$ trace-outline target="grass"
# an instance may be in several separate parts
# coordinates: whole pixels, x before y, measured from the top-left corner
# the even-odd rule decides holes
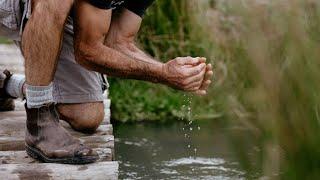
[[[267,1],[255,0],[227,1],[201,0],[162,0],[155,3],[148,11],[138,41],[143,48],[161,61],[166,61],[179,56],[206,56],[214,65],[215,71],[214,84],[209,91],[209,95],[203,98],[196,97],[162,86],[136,81],[110,79],[113,119],[124,122],[149,121],[175,121],[184,117],[183,105],[188,104],[188,99],[192,98],[191,105],[196,119],[207,119],[211,120],[218,117],[223,117],[224,121],[219,121],[227,129],[236,127],[240,133],[226,133],[230,140],[230,146],[235,152],[242,167],[247,173],[249,180],[263,177],[271,179],[318,179],[320,175],[320,73],[320,2],[316,0],[271,0]],[[248,153],[245,146],[249,142],[255,145],[254,149]],[[241,136],[241,130],[250,133],[250,138]]]
[[[191,6],[195,4],[184,0],[173,1],[167,0],[162,1],[158,1],[148,10],[148,14],[145,17],[141,31],[138,38],[140,46],[152,55],[161,61],[165,62],[180,56],[207,56],[210,60],[211,50],[209,42],[204,39],[202,31],[204,31],[203,25],[196,23],[193,15],[197,10]],[[113,103],[112,110],[113,113],[112,118],[122,122],[149,121],[173,121],[184,118],[184,114],[181,108],[186,103],[185,101],[189,95],[182,92],[175,91],[166,87],[137,81],[133,81],[110,79],[111,88],[110,92]],[[215,102],[211,101],[205,106],[199,107],[197,112],[206,112],[201,117],[205,117],[209,114],[214,116],[216,113],[213,107]],[[199,98],[194,97],[195,101],[199,102]]]
[[[317,179],[320,175],[320,70],[320,35],[320,2],[315,0],[276,0],[264,1],[250,0],[236,1],[184,0],[174,1],[164,0],[159,2],[149,11],[139,39],[142,46],[153,55],[160,59],[165,60],[178,56],[189,55],[193,56],[206,55],[215,65],[215,85],[211,88],[207,97],[203,98],[193,98],[192,105],[196,116],[212,118],[221,115],[225,118],[224,126],[228,128],[235,127],[251,133],[251,138],[226,133],[243,169],[247,172],[249,179],[265,177],[272,179]],[[181,108],[186,98],[180,93],[165,88],[139,82],[117,81],[112,80],[111,93],[114,104],[113,108],[114,117],[121,120],[132,121],[139,119],[150,120],[177,119],[183,115]],[[256,146],[249,154],[244,146],[249,140]],[[127,89],[122,91],[118,89]]]
[[[231,137],[231,141],[242,165],[249,172],[257,172],[256,177],[266,176],[272,179],[317,179],[320,174],[320,152],[319,148],[320,142],[319,106],[320,98],[320,68],[319,53],[320,43],[319,39],[320,21],[320,3],[316,1],[302,1],[298,0],[286,1],[271,1],[265,2],[247,0],[249,1],[231,1],[220,3],[215,9],[209,10],[209,21],[208,25],[214,32],[212,38],[223,58],[223,62],[229,71],[225,84],[221,87],[226,94],[227,98],[224,111],[228,116],[228,126],[241,126],[252,134],[252,140],[256,146],[256,150],[253,154],[243,151],[242,142],[249,141],[238,136]]]

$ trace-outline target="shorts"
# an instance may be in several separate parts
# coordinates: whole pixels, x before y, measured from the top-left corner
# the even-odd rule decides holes
[[[103,102],[104,98],[103,95],[105,83],[103,82],[102,75],[96,72],[90,71],[77,64],[75,60],[73,42],[73,23],[71,18],[69,17],[65,27],[65,30],[63,39],[62,48],[53,82],[54,86],[54,91],[53,93],[56,103],[78,103],[99,102]],[[30,0],[0,0],[0,34],[16,41],[20,41],[24,22],[31,16]]]

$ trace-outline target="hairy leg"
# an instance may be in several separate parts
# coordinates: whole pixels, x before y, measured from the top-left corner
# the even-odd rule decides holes
[[[103,120],[104,118],[104,106],[102,102],[95,102],[93,103],[71,104],[58,104],[58,110],[61,119],[69,123],[73,129],[85,133],[91,133],[95,132],[95,131]]]
[[[30,85],[37,86],[47,86],[52,82],[55,71],[56,66],[61,44],[63,29],[66,19],[73,4],[73,0],[32,0],[32,16],[28,21],[24,30],[22,37],[22,48],[25,60],[26,83]]]

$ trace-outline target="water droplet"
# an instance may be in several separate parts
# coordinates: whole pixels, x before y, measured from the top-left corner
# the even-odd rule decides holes
[[[194,130],[192,129],[194,128],[190,127],[190,131]]]
[[[198,126],[198,130],[201,130],[200,126]]]
[[[188,148],[191,148],[191,145],[188,145]]]

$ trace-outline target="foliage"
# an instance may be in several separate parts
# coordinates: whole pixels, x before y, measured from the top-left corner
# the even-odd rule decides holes
[[[219,88],[223,89],[227,97],[224,111],[228,114],[228,127],[239,126],[250,132],[253,137],[249,139],[238,136],[231,136],[232,144],[244,169],[250,172],[255,172],[254,177],[265,176],[272,179],[317,179],[320,174],[320,140],[320,120],[319,112],[320,92],[320,69],[319,53],[320,43],[319,39],[320,23],[320,1],[285,0],[263,1],[243,0],[245,1],[222,1],[218,4],[216,9],[209,10],[208,21],[213,33],[210,39],[214,40],[219,53],[222,57],[222,62],[228,70],[228,76],[225,84]],[[246,141],[253,141],[255,145],[255,150],[249,153],[244,150]]]
[[[208,96],[204,98],[193,98],[193,110],[197,115],[211,118],[218,114],[224,115],[226,119],[224,126],[228,128],[232,127],[251,133],[251,138],[226,131],[226,135],[230,137],[230,143],[235,151],[244,170],[248,171],[248,178],[255,178],[266,177],[272,179],[317,179],[320,175],[320,114],[320,60],[320,35],[320,2],[315,0],[272,0],[268,1],[248,0],[237,1],[183,0],[176,1],[162,0],[150,10],[145,22],[140,39],[141,45],[158,58],[166,60],[178,56],[190,55],[195,56],[203,55],[214,61],[215,66],[215,85],[211,88]],[[137,96],[127,95],[130,101],[121,99],[122,104],[126,104],[124,115],[115,108],[115,115],[119,118],[125,117],[135,119],[137,115],[128,114],[129,110],[148,112],[142,119],[148,119],[153,116],[159,115],[159,119],[167,118],[171,115],[173,120],[177,113],[159,113],[162,111],[179,110],[184,101],[180,93],[171,91],[166,88],[137,82],[113,81],[111,86],[116,87],[121,86],[127,88],[130,94],[143,95],[141,100]],[[255,144],[253,150],[248,152],[245,147],[248,142]],[[143,101],[149,105],[136,105]],[[115,95],[117,90],[113,89],[111,94]],[[157,104],[162,104],[159,110]]]
[[[196,21],[194,15],[198,10],[193,7],[199,3],[183,0],[174,1],[168,0],[157,1],[149,10],[144,19],[141,31],[138,38],[140,46],[158,59],[164,62],[179,56],[205,56],[209,59],[212,58],[211,46],[203,35],[204,27]],[[185,102],[184,93],[175,91],[163,86],[155,85],[137,81],[133,81],[109,79],[111,87],[110,92],[111,98],[113,102],[112,109],[112,118],[122,122],[135,121],[168,121],[180,119],[185,115],[181,109]],[[200,99],[196,97],[194,105],[198,107],[196,112],[205,112],[205,117],[209,114],[215,114],[214,110],[211,106],[216,102],[209,102],[210,106],[208,105],[201,107],[197,105]]]

